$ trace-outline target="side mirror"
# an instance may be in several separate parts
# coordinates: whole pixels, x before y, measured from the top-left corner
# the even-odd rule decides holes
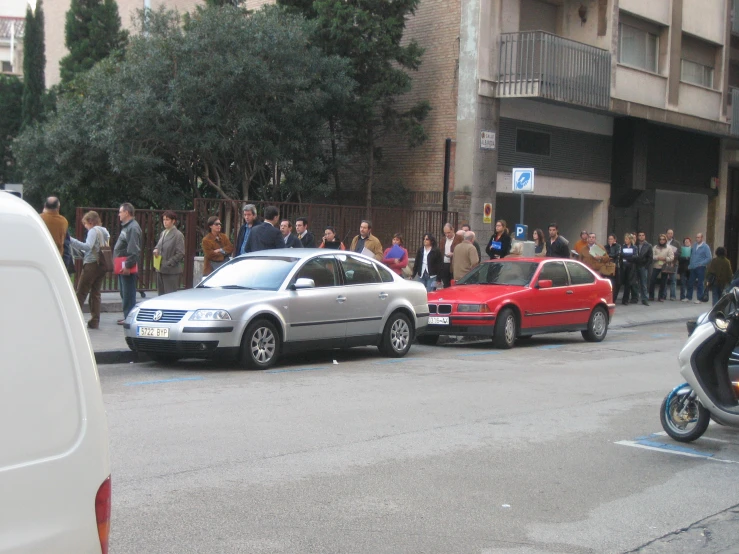
[[[298,278],[292,287],[291,286],[292,290],[306,289],[315,288],[315,283],[313,279],[303,278]]]
[[[538,288],[541,289],[552,288],[553,284],[552,280],[547,279],[543,279],[538,281]]]

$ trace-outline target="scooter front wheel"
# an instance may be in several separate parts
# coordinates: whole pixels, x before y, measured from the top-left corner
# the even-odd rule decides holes
[[[692,442],[704,434],[710,422],[710,413],[694,396],[689,386],[683,386],[674,390],[666,396],[662,403],[660,411],[660,420],[663,428],[670,437],[679,442]]]

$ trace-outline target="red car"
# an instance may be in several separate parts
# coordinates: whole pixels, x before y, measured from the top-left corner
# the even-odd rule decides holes
[[[537,334],[580,330],[585,340],[598,343],[604,339],[615,308],[612,298],[612,287],[610,281],[598,275],[579,261],[553,258],[506,258],[482,263],[449,288],[428,294],[429,314],[428,326],[418,340],[423,344],[436,344],[440,335],[491,336],[496,347],[511,348],[517,339]]]

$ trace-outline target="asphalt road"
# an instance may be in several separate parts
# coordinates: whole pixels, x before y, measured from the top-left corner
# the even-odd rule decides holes
[[[245,371],[233,366],[194,361],[167,367],[151,363],[99,366],[110,426],[113,475],[112,553],[439,553],[734,552],[739,540],[739,432],[712,425],[704,438],[686,447],[661,436],[658,409],[663,396],[680,381],[675,357],[686,337],[684,323],[611,330],[604,343],[586,344],[577,333],[534,338],[509,351],[494,350],[489,343],[415,346],[404,360],[382,359],[373,348],[292,357],[270,371]]]

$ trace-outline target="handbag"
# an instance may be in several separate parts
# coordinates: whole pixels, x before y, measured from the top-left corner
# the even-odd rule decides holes
[[[114,272],[114,264],[113,253],[107,241],[99,247],[98,258],[98,265],[106,272]],[[99,230],[97,230],[99,241],[101,236]]]
[[[709,300],[709,287],[705,287],[704,290],[703,295],[701,296],[699,300],[702,302],[708,302]]]

